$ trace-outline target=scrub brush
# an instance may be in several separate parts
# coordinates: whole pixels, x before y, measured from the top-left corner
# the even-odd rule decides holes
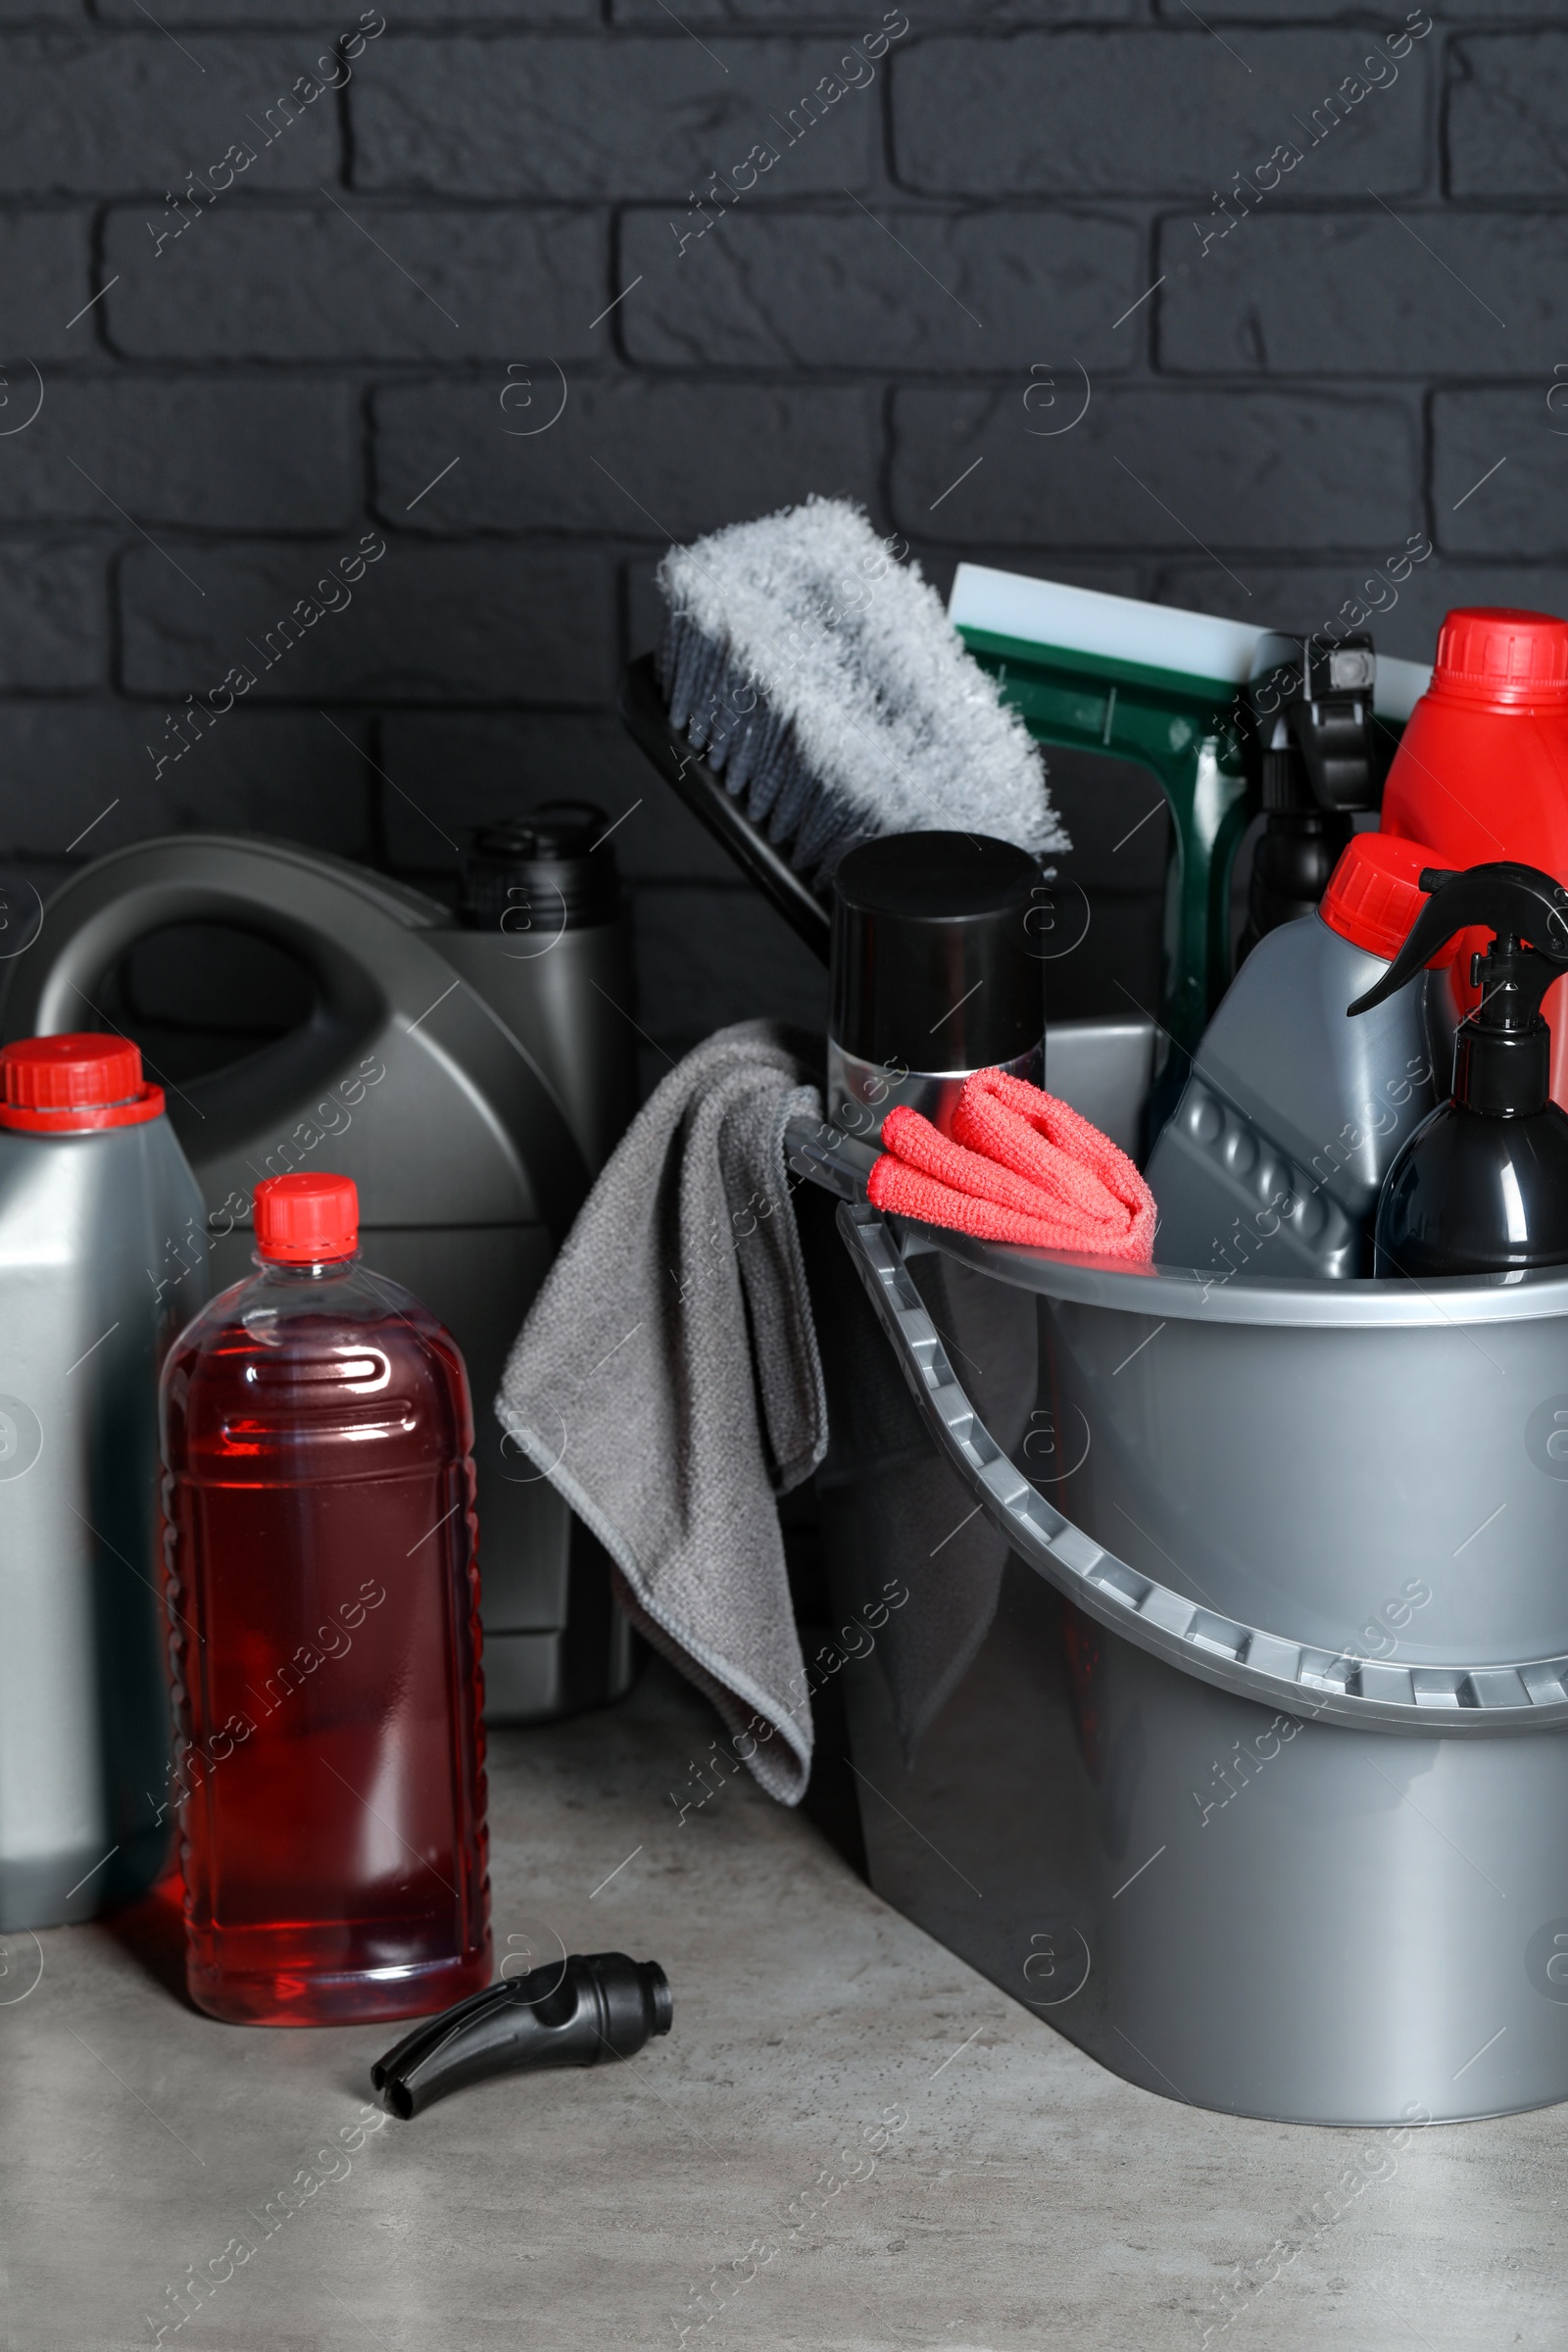
[[[717,774],[745,816],[783,852],[794,871],[820,892],[843,855],[862,840],[887,833],[943,829],[973,830],[1039,853],[1071,847],[1051,802],[1043,761],[1021,718],[1004,707],[996,683],[969,655],[916,565],[896,563],[856,505],[814,498],[767,517],[727,527],[665,557],[656,577],[670,612],[656,664],[670,722]]]

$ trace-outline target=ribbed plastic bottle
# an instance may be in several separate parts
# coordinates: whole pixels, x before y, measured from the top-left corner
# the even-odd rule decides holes
[[[1433,865],[1463,870],[1491,861],[1519,861],[1568,884],[1568,619],[1510,608],[1466,608],[1448,612],[1441,632],[1431,685],[1416,705],[1389,771],[1382,808],[1383,829],[1430,846]],[[1552,1036],[1550,1082],[1551,1099],[1568,1108],[1568,982],[1552,986],[1543,1009]],[[1467,981],[1472,956],[1486,947],[1485,934],[1478,930],[1463,942],[1456,961],[1463,1011],[1473,1006],[1479,992]]]
[[[1270,1273],[1286,1278],[1344,1279],[1371,1273],[1374,1218],[1383,1178],[1397,1150],[1445,1093],[1457,1013],[1446,953],[1422,988],[1407,990],[1365,1020],[1348,1021],[1348,1006],[1382,978],[1426,903],[1418,878],[1434,859],[1420,845],[1376,832],[1354,835],[1337,863],[1317,911],[1266,931],[1245,962],[1205,1032],[1178,1105],[1151,1153],[1146,1174],[1161,1210],[1154,1254],[1162,1264]]]
[[[356,1188],[348,1177],[288,1175],[256,1188],[257,1276],[224,1292],[181,1333],[165,1365],[161,1396],[167,1584],[177,1725],[189,1991],[209,2014],[234,2022],[298,2026],[420,2016],[481,1989],[491,1977],[471,1409],[462,1357],[446,1330],[407,1291],[359,1264]]]

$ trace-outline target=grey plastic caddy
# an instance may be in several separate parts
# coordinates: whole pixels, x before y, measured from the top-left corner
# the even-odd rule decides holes
[[[971,1667],[906,1763],[876,1656],[843,1674],[872,1883],[887,1899],[1116,2073],[1152,2090],[1225,2112],[1346,2126],[1482,2117],[1568,2098],[1568,1273],[1516,1281],[1297,1283],[1113,1267],[885,1220],[861,1197],[838,1207],[840,1231],[885,1335],[884,1377],[907,1381],[932,1443],[1010,1548],[996,1616]],[[1131,1146],[1152,1063],[1147,1025],[1067,1024],[1049,1032],[1047,1084]],[[852,1196],[856,1163],[795,1133],[795,1165]],[[829,1548],[836,1596],[853,1601],[856,1563]]]

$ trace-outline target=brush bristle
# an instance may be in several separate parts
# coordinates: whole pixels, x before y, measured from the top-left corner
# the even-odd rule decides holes
[[[970,657],[916,564],[893,561],[859,510],[848,502],[815,499],[760,520],[728,527],[664,557],[657,579],[670,611],[658,666],[672,720],[800,872],[820,882],[856,842],[884,833],[953,828],[989,834],[1039,853],[1071,847],[1051,801],[1043,760],[1020,717],[1004,707],[994,680]]]

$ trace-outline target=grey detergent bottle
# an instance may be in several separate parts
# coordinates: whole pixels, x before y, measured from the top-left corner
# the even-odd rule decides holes
[[[1374,1221],[1383,1181],[1398,1150],[1443,1097],[1457,1008],[1446,965],[1355,1023],[1346,1019],[1349,1004],[1381,982],[1425,903],[1419,877],[1436,859],[1422,845],[1380,833],[1354,835],[1338,862],[1318,910],[1267,932],[1253,948],[1206,1030],[1175,1111],[1154,1146],[1145,1172],[1160,1210],[1155,1260],[1227,1277],[1252,1269],[1285,1278],[1343,1280],[1372,1274]]]
[[[164,1610],[159,1587],[157,1377],[168,1344],[209,1295],[204,1200],[166,1114],[162,1090],[143,1081],[138,1049],[116,1035],[70,1033],[19,1041],[0,1051],[0,1931],[20,1931],[85,1919],[144,1892],[163,1866],[176,1807]]]

